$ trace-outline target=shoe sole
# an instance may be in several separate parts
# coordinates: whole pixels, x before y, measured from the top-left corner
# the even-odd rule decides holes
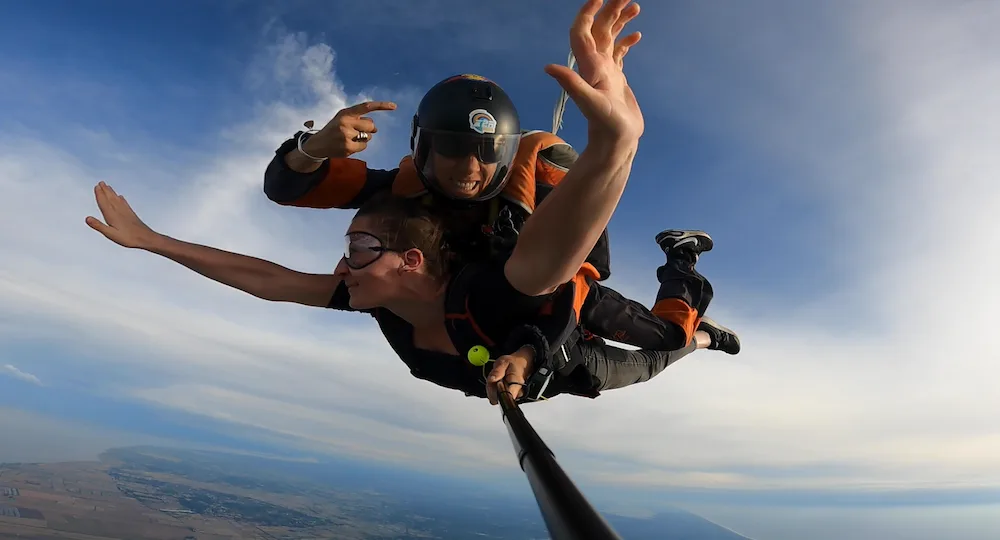
[[[682,231],[681,235],[672,234],[668,231],[664,231],[656,235],[655,242],[662,247],[662,241],[668,238],[680,238],[672,247],[676,247],[688,243],[693,243],[702,244],[703,240],[707,241],[707,246],[704,246],[701,252],[711,251],[714,246],[714,241],[708,233],[698,230],[693,230],[689,231]]]
[[[731,329],[724,326],[718,323],[713,319],[707,316],[703,316],[701,319],[701,322],[737,337],[738,338],[737,334]]]
[[[742,351],[742,346],[740,338],[733,330],[718,323],[712,318],[706,316],[701,318],[701,323],[711,326],[718,330],[733,336],[736,344],[737,351],[735,352],[723,351],[729,354],[737,354]]]

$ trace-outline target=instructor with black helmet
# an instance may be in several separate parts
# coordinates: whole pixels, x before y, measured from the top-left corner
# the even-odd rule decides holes
[[[492,199],[501,193],[507,183],[522,134],[517,110],[507,94],[497,84],[475,75],[459,75],[445,80],[432,87],[422,99],[412,122],[411,143],[412,155],[417,173],[426,189],[452,200],[476,202]]]

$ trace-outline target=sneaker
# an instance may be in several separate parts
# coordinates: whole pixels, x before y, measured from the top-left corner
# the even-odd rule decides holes
[[[740,341],[738,335],[730,329],[718,324],[715,320],[703,316],[697,329],[708,333],[711,339],[711,344],[707,349],[714,350],[720,350],[729,354],[734,355],[738,354],[741,349]]]
[[[711,250],[714,245],[713,241],[709,235],[703,231],[695,230],[664,230],[656,235],[655,241],[669,258],[672,253],[685,252],[693,256],[695,263],[700,254]]]

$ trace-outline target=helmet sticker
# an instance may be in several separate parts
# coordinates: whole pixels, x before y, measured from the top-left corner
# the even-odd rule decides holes
[[[444,81],[445,83],[450,82],[457,80],[473,80],[487,82],[493,82],[488,79],[480,75],[474,74],[461,74],[450,77]]]
[[[469,123],[472,130],[480,134],[495,133],[497,124],[496,120],[486,109],[477,109],[469,112]]]

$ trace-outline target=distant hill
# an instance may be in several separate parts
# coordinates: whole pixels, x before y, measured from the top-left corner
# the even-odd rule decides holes
[[[56,540],[86,533],[92,538],[222,540],[235,537],[267,540],[278,538],[289,540],[315,538],[410,540],[423,539],[456,540],[470,538],[498,540],[540,540],[548,537],[540,512],[529,490],[516,498],[490,491],[477,484],[363,463],[293,461],[225,453],[148,447],[114,448],[101,455],[101,462],[33,465],[0,464],[0,488],[9,488],[12,495],[0,503],[0,538],[16,535]],[[747,540],[742,536],[693,514],[676,509],[648,519],[605,515],[624,540]]]
[[[219,481],[233,481],[233,474],[252,472],[255,479],[292,483],[291,491],[300,490],[303,482],[343,489],[377,491],[392,495],[400,502],[442,520],[450,513],[456,521],[464,521],[469,513],[457,511],[464,506],[504,506],[527,516],[525,522],[537,522],[542,535],[545,530],[540,514],[530,492],[517,499],[498,498],[495,493],[484,493],[480,483],[458,481],[424,473],[392,468],[374,463],[343,459],[331,459],[322,462],[302,461],[286,461],[255,456],[226,454],[217,452],[143,447],[113,449],[105,453],[105,459],[124,454],[134,460],[140,455],[171,459],[170,470],[190,468]],[[748,540],[748,538],[697,515],[681,509],[669,509],[649,518],[639,518],[608,514],[604,517],[625,540]],[[225,469],[216,468],[217,463],[225,463]],[[150,461],[145,466],[154,467]]]

